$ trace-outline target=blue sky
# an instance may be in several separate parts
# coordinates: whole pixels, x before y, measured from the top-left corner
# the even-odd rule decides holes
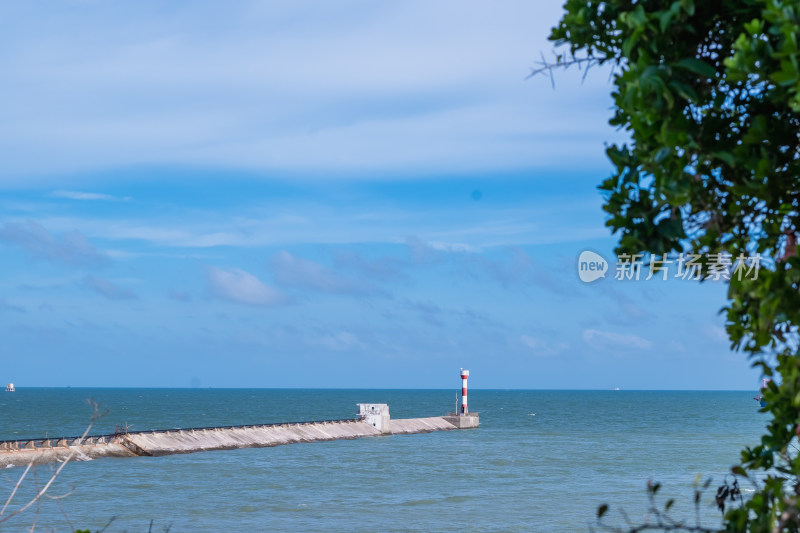
[[[597,184],[610,173],[603,146],[622,137],[607,125],[611,104],[608,72],[559,72],[554,90],[546,77],[525,79],[541,52],[550,53],[546,35],[559,16],[561,2],[238,2],[221,9],[219,2],[121,3],[78,1],[55,4],[7,3],[0,6],[0,67],[3,71],[0,188],[0,380],[30,386],[459,387],[458,368],[469,368],[474,388],[756,389],[759,379],[743,355],[730,352],[718,311],[726,303],[723,284],[674,281],[581,283],[576,270],[577,255],[587,247],[610,258],[614,240],[605,228]]]

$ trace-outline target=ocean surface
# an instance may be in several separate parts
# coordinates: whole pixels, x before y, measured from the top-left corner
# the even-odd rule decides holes
[[[66,497],[46,500],[0,525],[0,531],[27,531],[35,521],[37,531],[69,531],[75,528],[100,529],[113,519],[106,531],[148,532],[155,532],[210,531],[588,531],[600,504],[609,503],[608,523],[621,524],[621,508],[635,521],[646,518],[648,478],[663,484],[659,496],[676,498],[673,516],[694,521],[693,484],[698,474],[715,480],[705,493],[700,512],[704,526],[718,525],[721,516],[712,506],[713,492],[739,458],[742,447],[756,444],[770,415],[759,413],[753,392],[536,391],[470,390],[470,409],[481,413],[479,429],[200,453],[153,458],[102,459],[68,464],[47,494]],[[13,393],[0,393],[0,440],[80,435],[93,413],[85,399],[97,400],[105,414],[93,424],[92,434],[112,433],[117,425],[127,424],[134,430],[348,418],[355,415],[357,402],[389,403],[392,418],[432,416],[455,410],[456,390],[155,389],[80,389],[19,388]],[[27,500],[50,475],[51,466],[41,466],[26,479],[8,510]],[[1,472],[0,505],[6,500],[23,469],[12,467]]]

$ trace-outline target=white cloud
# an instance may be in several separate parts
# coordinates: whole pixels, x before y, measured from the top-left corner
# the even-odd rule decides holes
[[[106,194],[63,190],[58,190],[51,193],[52,197],[76,200],[85,200],[92,201],[96,200],[109,201],[130,201],[131,197],[124,197],[120,198]]]
[[[632,334],[622,334],[592,329],[583,330],[582,336],[583,340],[593,348],[610,348],[633,349],[641,349],[646,350],[652,347],[652,342],[636,335]]]
[[[95,266],[104,262],[106,257],[95,248],[83,233],[76,231],[69,231],[59,235],[52,234],[42,225],[32,220],[28,220],[24,222],[9,222],[0,226],[0,240],[21,247],[33,257],[54,262],[60,262],[75,266]]]
[[[325,335],[317,339],[314,343],[322,346],[330,350],[337,351],[343,351],[355,349],[363,349],[367,346],[355,335],[346,331],[342,331],[334,334]]]
[[[730,340],[726,330],[724,327],[716,325],[710,325],[705,331],[707,336],[714,341],[727,343],[731,341]]]
[[[277,253],[270,262],[276,282],[283,285],[329,293],[361,294],[373,291],[367,284],[341,276],[319,263],[297,257],[284,250]]]
[[[531,350],[533,355],[538,356],[546,357],[559,355],[565,351],[569,346],[566,342],[549,343],[537,338],[526,335],[521,335],[519,339],[522,344]]]
[[[83,285],[93,291],[111,300],[127,300],[136,299],[137,295],[131,290],[123,288],[112,282],[106,279],[94,276],[87,276],[83,281]]]
[[[7,299],[0,298],[0,311],[13,311],[19,313],[27,313],[24,307],[14,304],[6,300]]]
[[[168,297],[173,300],[183,302],[190,302],[193,300],[193,296],[189,293],[172,289],[168,292]]]
[[[203,165],[310,172],[322,177],[343,172],[372,178],[377,174],[409,175],[442,171],[494,171],[532,166],[558,168],[574,153],[595,154],[569,163],[586,167],[604,161],[602,142],[615,134],[607,124],[610,88],[603,68],[581,83],[579,72],[557,72],[558,90],[552,90],[546,77],[523,80],[541,51],[553,47],[545,38],[561,13],[561,1],[492,3],[420,0],[400,3],[345,1],[326,4],[243,1],[228,5],[201,1],[172,5],[147,1],[98,7],[93,2],[44,7],[34,3],[6,3],[0,9],[0,46],[15,53],[0,57],[4,75],[4,127],[0,139],[5,157],[0,179],[19,180],[39,175],[145,164]]]
[[[527,244],[547,244],[607,237],[607,231],[603,226],[600,198],[591,197],[558,203],[557,207],[549,200],[526,202],[525,208],[496,206],[475,211],[469,203],[421,209],[416,205],[387,207],[377,212],[370,210],[383,199],[370,200],[373,205],[360,206],[332,205],[300,198],[274,202],[267,199],[256,204],[212,213],[179,207],[151,212],[139,219],[113,215],[99,218],[68,216],[43,216],[48,206],[26,205],[24,211],[52,230],[63,231],[77,230],[91,238],[111,241],[134,240],[156,245],[192,248],[210,248],[220,246],[242,246],[287,245],[301,243],[347,244],[354,243],[406,243],[416,258],[424,261],[444,255],[444,251],[482,252],[491,247]],[[25,222],[20,215],[13,223]],[[588,181],[587,190],[591,191],[593,183]],[[140,207],[153,207],[141,201]],[[575,222],[588,217],[589,221]]]
[[[476,253],[481,252],[481,248],[462,243],[453,243],[433,241],[426,244],[435,250],[449,252]]]
[[[396,257],[392,257],[384,256],[375,258],[371,257],[367,257],[351,249],[344,248],[336,252],[334,260],[337,267],[354,272],[358,277],[377,280],[384,282],[404,279],[406,275],[403,270],[406,265],[404,260]]]
[[[281,293],[264,283],[255,276],[243,270],[236,268],[226,270],[215,267],[209,267],[207,273],[210,291],[217,297],[235,302],[259,306],[272,306],[284,304],[288,301]]]
[[[686,353],[687,350],[684,344],[675,340],[671,340],[668,345],[668,351],[676,353]]]

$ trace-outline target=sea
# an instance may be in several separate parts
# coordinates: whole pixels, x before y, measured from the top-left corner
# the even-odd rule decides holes
[[[472,389],[469,396],[470,410],[480,412],[479,429],[313,443],[157,457],[110,458],[68,463],[38,504],[0,524],[0,531],[71,531],[78,529],[137,532],[234,531],[420,531],[490,532],[497,531],[590,531],[596,524],[597,506],[609,504],[604,524],[622,526],[650,521],[647,482],[662,484],[654,503],[660,506],[674,498],[671,518],[709,527],[720,525],[720,514],[712,502],[716,487],[727,480],[744,447],[757,445],[770,415],[760,412],[753,392],[480,390]],[[458,400],[455,390],[191,389],[19,388],[13,393],[0,393],[0,440],[81,435],[91,421],[93,410],[87,399],[98,404],[100,417],[93,422],[91,434],[113,433],[118,426],[139,430],[353,418],[359,402],[388,403],[392,418],[435,416],[454,410]],[[57,464],[38,467],[27,474],[1,519],[28,502],[50,477]],[[0,506],[7,500],[25,468],[13,467],[0,472]],[[693,492],[711,478],[696,508]]]

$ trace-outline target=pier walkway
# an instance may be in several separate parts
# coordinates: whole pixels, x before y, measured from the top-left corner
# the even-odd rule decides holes
[[[119,433],[84,437],[67,437],[56,439],[31,439],[0,441],[0,468],[72,460],[87,460],[104,457],[157,456],[204,451],[274,446],[293,443],[326,441],[387,435],[425,433],[434,431],[477,428],[480,421],[476,412],[466,416],[453,415],[433,417],[390,420],[387,406],[383,404],[362,404],[362,415],[354,419],[328,420],[291,423],[192,428]]]

